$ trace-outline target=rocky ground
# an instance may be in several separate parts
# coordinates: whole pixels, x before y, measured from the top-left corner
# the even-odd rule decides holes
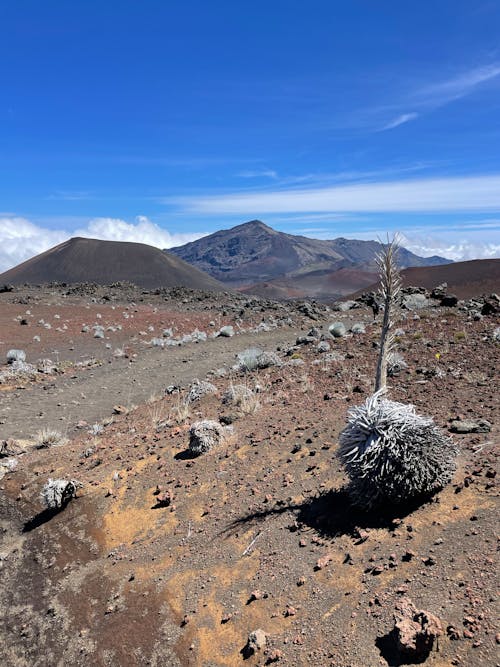
[[[15,373],[6,365],[0,368],[0,491],[2,498],[0,513],[0,661],[8,666],[99,665],[312,665],[346,667],[414,664],[417,660],[436,667],[497,665],[496,540],[496,483],[499,417],[497,315],[453,307],[429,307],[400,313],[396,340],[404,362],[390,381],[390,397],[416,406],[453,437],[459,448],[458,467],[451,484],[425,504],[368,514],[352,507],[344,491],[346,480],[335,453],[348,408],[361,402],[371,393],[380,327],[366,307],[337,313],[315,305],[281,305],[230,295],[214,297],[201,293],[141,293],[131,287],[70,289],[59,286],[49,289],[21,288],[0,295],[0,356],[12,348],[25,349],[29,373]],[[39,493],[50,477],[78,480],[77,496],[58,513],[43,508]],[[196,457],[188,450],[191,424],[204,419],[218,422],[222,441],[211,450]],[[271,353],[258,369],[237,367],[236,354],[256,346]],[[208,334],[207,341],[152,345],[154,337],[180,340],[197,329]],[[414,624],[426,624],[425,645],[408,653]],[[336,320],[345,323],[347,334],[333,339],[327,326]],[[55,369],[40,373],[38,359],[50,358]],[[224,326],[233,326],[236,335],[211,337]],[[61,438],[43,438],[42,430],[59,430]],[[353,323],[364,324],[364,333],[350,333]],[[104,328],[104,338],[93,338],[98,326]],[[247,367],[256,356],[245,355]]]

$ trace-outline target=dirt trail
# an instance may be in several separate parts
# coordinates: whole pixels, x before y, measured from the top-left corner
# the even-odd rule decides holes
[[[185,386],[195,378],[203,378],[210,370],[233,365],[237,353],[250,346],[274,348],[278,345],[289,345],[294,343],[298,333],[297,329],[280,328],[267,332],[243,334],[230,338],[218,338],[201,343],[163,349],[155,348],[144,350],[133,363],[125,359],[116,359],[99,367],[60,376],[47,376],[47,382],[4,394],[0,399],[0,438],[12,438],[29,439],[40,429],[48,427],[70,434],[82,419],[90,424],[103,420],[111,414],[114,405],[121,404],[127,407],[145,402],[152,394],[163,393],[166,387],[171,384]]]

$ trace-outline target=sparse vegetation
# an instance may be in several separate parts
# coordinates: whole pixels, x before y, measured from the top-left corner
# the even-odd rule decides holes
[[[368,509],[378,504],[389,503],[401,503],[420,496],[427,496],[442,488],[451,480],[455,467],[456,448],[453,442],[436,427],[431,418],[422,417],[416,413],[413,406],[392,401],[383,397],[380,392],[369,397],[363,405],[352,408],[349,412],[347,427],[341,433],[339,455],[350,478],[349,492],[355,503]]]
[[[104,426],[99,423],[95,423],[90,426],[88,430],[89,434],[95,437],[99,436],[100,434],[101,436],[104,431]]]
[[[390,378],[398,374],[403,370],[407,369],[408,366],[404,358],[400,353],[396,352],[391,352],[388,354],[387,365],[387,374]]]
[[[177,395],[177,401],[170,411],[168,418],[168,421],[178,424],[182,424],[191,416],[191,412],[190,403],[186,400],[181,398],[180,395]]]
[[[272,351],[264,351],[259,348],[249,348],[237,354],[237,362],[235,370],[247,371],[248,372],[260,369],[264,369],[273,366],[282,366],[282,361],[278,354]]]
[[[204,396],[210,394],[216,394],[218,390],[213,384],[207,381],[197,379],[191,384],[186,400],[189,404],[190,403],[200,400]]]
[[[401,283],[396,264],[397,243],[393,241],[378,259],[380,271],[384,311],[374,392],[362,405],[352,408],[348,414],[348,423],[339,436],[339,456],[350,479],[348,489],[354,503],[366,509],[385,503],[401,503],[423,496],[427,496],[440,489],[451,480],[455,467],[456,448],[453,442],[436,427],[431,418],[421,416],[416,413],[413,406],[391,401],[385,397],[387,378],[394,339],[391,330],[395,307],[400,293]]]
[[[36,438],[35,437],[37,449],[47,448],[55,446],[61,446],[67,443],[67,438],[58,431],[54,429],[47,428],[38,432]]]
[[[8,364],[12,364],[15,362],[26,362],[26,354],[24,350],[18,349],[10,349],[6,355],[6,359]]]
[[[52,510],[59,510],[64,508],[70,501],[76,497],[77,489],[82,485],[75,480],[57,479],[53,479],[49,478],[48,482],[43,487],[41,495],[43,501],[47,509]]]
[[[189,431],[189,448],[192,453],[197,454],[205,453],[217,446],[223,441],[229,429],[216,421],[210,420],[202,420],[192,424]]]

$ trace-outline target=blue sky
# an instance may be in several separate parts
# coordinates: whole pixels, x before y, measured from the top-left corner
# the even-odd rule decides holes
[[[345,236],[369,238],[399,229],[411,249],[422,254],[440,253],[455,259],[500,256],[500,1],[493,1],[351,2],[276,0],[244,2],[92,0],[20,0],[0,3],[0,271],[75,234],[147,242],[164,248],[256,217],[283,231],[322,238]]]

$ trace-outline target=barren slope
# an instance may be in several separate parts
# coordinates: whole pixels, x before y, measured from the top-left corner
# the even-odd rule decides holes
[[[178,412],[186,393],[159,396],[113,419],[95,436],[83,429],[68,444],[38,451],[28,445],[17,466],[0,481],[0,659],[4,665],[37,667],[71,664],[77,667],[315,665],[319,667],[395,666],[407,664],[395,655],[391,633],[396,602],[408,595],[417,606],[441,618],[444,634],[425,662],[429,667],[489,667],[497,662],[494,587],[498,583],[495,558],[499,397],[497,381],[500,346],[492,338],[499,319],[488,315],[478,322],[456,309],[435,308],[397,321],[399,344],[409,368],[391,380],[391,398],[414,403],[420,413],[434,416],[437,425],[448,431],[452,419],[489,420],[491,432],[453,435],[460,449],[458,469],[451,484],[428,503],[376,515],[355,511],[343,491],[345,479],[335,455],[347,408],[363,401],[372,388],[379,323],[372,323],[371,310],[344,314],[365,321],[368,333],[329,341],[333,356],[319,352],[315,343],[301,345],[292,356],[279,351],[283,365],[245,374],[236,372],[210,378],[218,392],[191,403],[187,414]],[[124,361],[123,387],[134,377],[143,390],[164,375],[165,384],[201,375],[211,360],[214,366],[233,358],[234,350],[252,344],[284,348],[296,332],[285,329],[220,339],[179,350],[139,350],[139,358],[127,366]],[[200,419],[223,419],[235,429],[221,446],[195,459],[187,452],[189,424]],[[48,477],[75,478],[84,484],[78,495],[60,514],[43,511],[38,495]],[[103,383],[114,371],[103,367],[87,379],[86,395],[108,411]],[[236,406],[222,402],[224,391],[238,383],[257,391],[251,404]],[[267,634],[267,647],[250,656],[243,651],[249,633],[259,627]],[[53,395],[55,404],[65,402],[65,395]]]
[[[182,286],[192,288],[220,291],[228,289],[205,273],[169,253],[144,244],[126,242],[106,241],[84,238],[72,238],[53,248],[24,262],[0,275],[0,283],[21,284],[25,283],[38,284],[54,282],[76,283],[83,282],[93,282],[104,285],[122,281],[130,282],[145,288]]]

